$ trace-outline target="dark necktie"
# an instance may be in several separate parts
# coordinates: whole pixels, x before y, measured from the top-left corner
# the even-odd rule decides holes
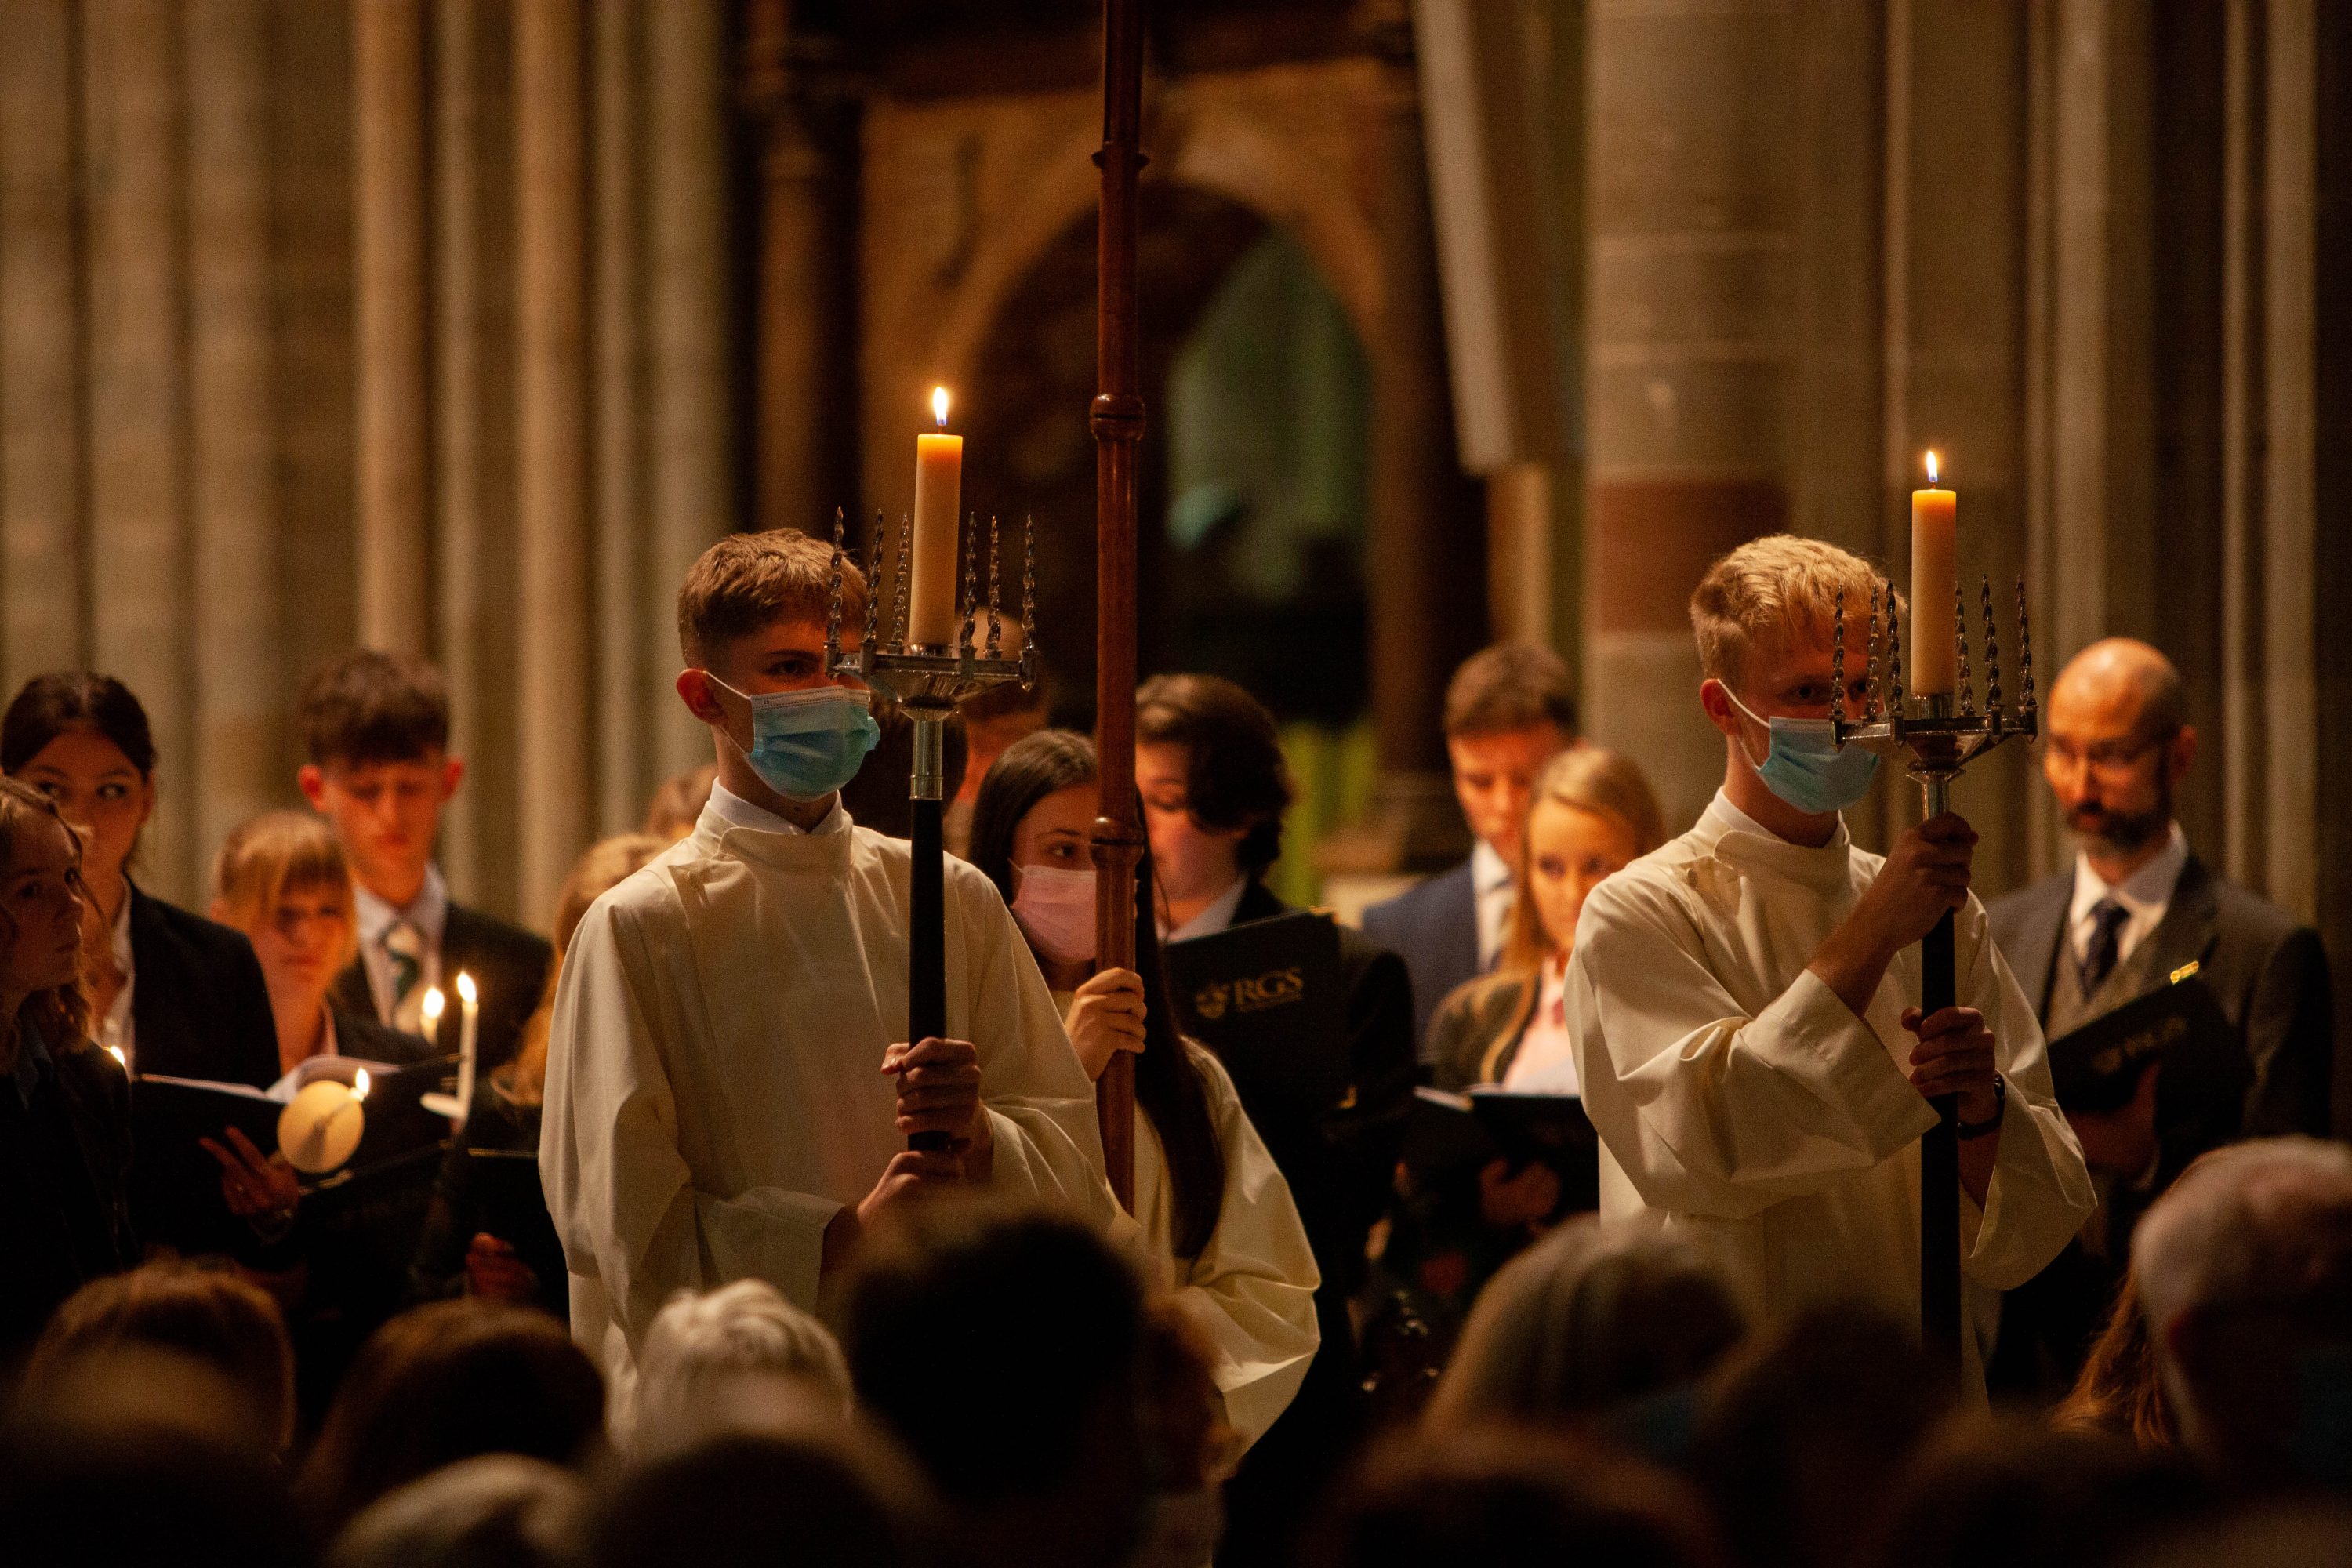
[[[2120,932],[2129,918],[2129,911],[2113,899],[2102,899],[2092,911],[2095,926],[2079,966],[2082,993],[2086,1000],[2095,994],[2118,963]]]

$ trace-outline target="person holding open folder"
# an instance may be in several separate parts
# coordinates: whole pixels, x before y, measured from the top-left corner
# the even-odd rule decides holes
[[[1096,1079],[1117,1051],[1137,1052],[1135,1205],[1158,1286],[1170,1290],[1215,1352],[1211,1371],[1239,1447],[1254,1442],[1284,1412],[1301,1385],[1319,1340],[1313,1296],[1320,1278],[1288,1185],[1244,1110],[1230,1076],[1212,1053],[1179,1034],[1169,1002],[1152,921],[1137,921],[1137,972],[1097,966],[1096,890],[1087,837],[1098,809],[1096,750],[1085,736],[1048,730],[1017,741],[998,757],[974,800],[971,859],[1001,889],[1059,1004],[1080,1062]],[[1150,910],[1150,862],[1147,855],[1138,874],[1139,910]]]
[[[1429,1037],[1435,1089],[1449,1091],[1489,1085],[1521,1094],[1575,1096],[1580,1089],[1565,1015],[1565,976],[1585,898],[1601,880],[1657,847],[1663,837],[1662,811],[1638,764],[1623,753],[1589,746],[1559,752],[1535,776],[1514,873],[1516,899],[1497,970],[1454,989],[1434,1011]],[[1500,1156],[1470,1170],[1415,1171],[1409,1143],[1405,1180],[1408,1194],[1389,1255],[1392,1264],[1409,1263],[1417,1285],[1461,1310],[1496,1269],[1560,1215],[1562,1175],[1542,1159],[1513,1164]]]

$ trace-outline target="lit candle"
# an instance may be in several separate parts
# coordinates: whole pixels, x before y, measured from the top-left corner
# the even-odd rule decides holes
[[[1956,603],[1956,492],[1948,488],[1937,488],[1938,464],[1933,450],[1925,454],[1928,487],[1912,492],[1912,569],[1910,604],[1911,640],[1906,674],[1911,693],[1920,696],[1951,695],[1957,687],[1954,628],[1946,618],[1945,607]]]
[[[461,1120],[469,1113],[477,1067],[477,1036],[479,1006],[478,988],[468,973],[461,972],[457,978],[456,984],[461,1003],[461,1029],[458,1070],[456,1095]]]
[[[953,644],[957,636],[958,533],[963,437],[943,433],[950,399],[944,386],[933,389],[932,409],[942,432],[919,434],[908,584],[908,643],[945,647]]]
[[[436,1040],[439,1023],[446,1010],[446,999],[443,992],[436,986],[428,988],[421,1003],[420,1011],[425,1037],[429,1042]]]

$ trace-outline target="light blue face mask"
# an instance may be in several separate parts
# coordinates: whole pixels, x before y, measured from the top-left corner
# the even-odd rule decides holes
[[[752,741],[744,756],[756,774],[778,794],[797,801],[816,801],[840,789],[854,777],[881,735],[871,711],[869,693],[836,685],[785,692],[746,694],[710,676],[711,683],[742,699],[751,710]]]
[[[1768,755],[1760,764],[1748,758],[1767,789],[1786,803],[1807,815],[1821,816],[1845,810],[1866,795],[1880,762],[1878,755],[1858,745],[1837,746],[1832,721],[1775,717],[1768,721],[1752,712],[1726,684],[1725,694],[1749,719],[1767,727],[1770,735]]]

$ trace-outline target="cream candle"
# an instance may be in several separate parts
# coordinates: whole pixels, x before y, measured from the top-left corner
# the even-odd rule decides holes
[[[478,988],[470,974],[461,972],[457,977],[456,985],[461,1003],[461,1031],[456,1097],[460,1121],[469,1113],[477,1070],[477,1047],[479,1003]]]
[[[1906,673],[1910,693],[1923,697],[1953,695],[1957,685],[1955,635],[1945,607],[1956,604],[1956,491],[1939,486],[1937,456],[1931,450],[1925,455],[1928,487],[1913,490],[1911,499],[1912,564],[1910,604],[1911,638]]]
[[[944,386],[933,389],[932,408],[941,432],[919,434],[909,564],[908,639],[910,645],[947,647],[955,644],[958,629],[958,530],[963,437],[944,433],[950,397]]]

